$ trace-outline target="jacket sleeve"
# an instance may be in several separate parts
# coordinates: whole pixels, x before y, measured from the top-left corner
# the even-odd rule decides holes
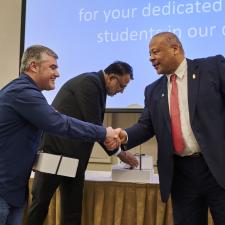
[[[145,105],[142,113],[137,123],[130,127],[125,129],[128,135],[128,142],[125,146],[125,150],[127,150],[139,145],[143,143],[149,139],[154,136],[154,130],[151,119],[150,106],[150,91],[148,86],[145,90]]]
[[[106,129],[100,126],[85,122],[79,120],[59,113],[51,106],[47,102],[45,98],[42,93],[34,89],[26,89],[21,92],[19,96],[14,96],[12,100],[14,109],[16,111],[26,120],[30,123],[39,128],[47,132],[62,136],[78,139],[85,141],[104,141],[106,134]]]

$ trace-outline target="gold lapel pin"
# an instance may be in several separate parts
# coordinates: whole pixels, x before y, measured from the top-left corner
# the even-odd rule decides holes
[[[194,73],[192,76],[193,79],[196,79],[196,75]]]

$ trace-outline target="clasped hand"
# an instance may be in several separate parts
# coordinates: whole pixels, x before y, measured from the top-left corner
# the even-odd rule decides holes
[[[107,149],[112,151],[119,148],[121,144],[123,144],[127,142],[127,134],[124,129],[118,128],[114,129],[111,127],[109,127],[105,129],[107,129],[107,133],[106,138],[104,144],[105,145]],[[120,160],[127,164],[131,166],[131,168],[137,167],[139,163],[135,156],[131,153],[122,151],[117,155],[120,159]]]
[[[127,139],[127,135],[125,131],[123,129],[119,128],[114,129],[111,127],[107,127],[106,130],[106,138],[104,144],[108,150],[112,150],[111,151],[118,148],[120,145],[125,143]]]

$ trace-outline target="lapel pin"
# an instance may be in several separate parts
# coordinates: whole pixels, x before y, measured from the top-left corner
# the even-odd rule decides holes
[[[196,79],[196,75],[194,73],[192,76],[193,79]]]
[[[162,93],[161,97],[164,97],[164,93]]]

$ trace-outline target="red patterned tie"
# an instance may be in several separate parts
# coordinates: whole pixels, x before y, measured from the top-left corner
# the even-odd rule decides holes
[[[182,134],[180,116],[180,112],[178,100],[178,90],[176,80],[176,74],[172,74],[174,75],[171,75],[170,80],[172,84],[172,86],[170,98],[170,108],[171,120],[172,138],[175,151],[179,154],[181,154],[183,151],[185,147],[184,140]]]

